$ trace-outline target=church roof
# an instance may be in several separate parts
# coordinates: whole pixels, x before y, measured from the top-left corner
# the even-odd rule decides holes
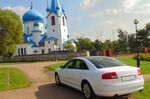
[[[46,39],[47,40],[59,40],[57,38],[53,37],[49,37],[49,38],[46,36],[44,36],[39,43],[44,43]]]
[[[49,12],[50,10],[48,3],[48,0],[47,2],[47,6],[46,11]]]
[[[36,45],[31,46],[34,47],[39,47],[39,46],[35,44]]]
[[[47,38],[47,36],[43,36],[45,37],[43,38],[42,39],[39,43],[44,43],[44,42]]]
[[[50,37],[46,40],[58,40],[58,39],[54,37]]]
[[[30,39],[28,41],[27,37],[29,37],[25,34],[24,33],[23,38],[24,40],[30,44],[35,44],[35,42],[34,41]]]
[[[59,0],[52,0],[51,5],[50,14],[52,12],[59,16],[61,16],[63,13],[64,12],[66,11],[63,9],[64,8],[60,6]],[[59,13],[57,13],[57,10],[59,10]]]
[[[44,22],[44,18],[43,15],[36,10],[34,8],[31,2],[31,6],[30,10],[25,13],[22,18],[23,20],[23,22],[30,21],[35,21],[36,20],[37,21]]]

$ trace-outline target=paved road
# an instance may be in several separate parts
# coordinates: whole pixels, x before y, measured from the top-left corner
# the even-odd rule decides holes
[[[54,77],[53,73],[49,73],[44,67],[51,64],[55,64],[55,62],[51,63],[42,63],[26,64],[6,66],[0,66],[0,68],[7,67],[15,68],[19,68],[20,70],[24,71],[25,74],[30,78],[33,83],[31,87],[27,88],[23,88],[14,90],[9,90],[1,92],[0,93],[0,99],[84,99],[81,92],[78,91],[73,89],[66,86],[59,87],[55,86],[54,81]],[[117,99],[134,99],[131,97],[120,97]],[[97,99],[113,99],[111,98],[103,98],[97,97]],[[147,80],[150,77],[147,76]]]

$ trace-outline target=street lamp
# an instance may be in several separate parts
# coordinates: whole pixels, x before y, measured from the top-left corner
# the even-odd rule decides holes
[[[133,23],[135,24],[136,34],[136,40],[137,52],[137,67],[140,67],[140,62],[139,49],[138,39],[138,35],[137,24],[140,22],[136,19],[134,19]]]

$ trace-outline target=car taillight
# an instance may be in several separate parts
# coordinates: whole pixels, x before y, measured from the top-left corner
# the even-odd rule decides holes
[[[117,72],[110,72],[112,73],[107,73],[102,75],[102,79],[118,79],[118,77],[116,73]]]
[[[137,71],[139,76],[143,74],[142,73],[141,69],[138,69]]]

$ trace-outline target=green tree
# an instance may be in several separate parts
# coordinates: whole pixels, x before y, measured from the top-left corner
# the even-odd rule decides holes
[[[126,53],[127,52],[128,42],[128,38],[127,31],[123,31],[122,29],[118,29],[117,32],[118,32],[118,36],[119,40],[118,38],[119,46],[119,48],[121,51]]]
[[[9,57],[11,57],[15,54],[16,48],[16,44],[21,44],[23,41],[23,36],[22,38],[23,32],[23,28],[22,23],[19,16],[15,13],[9,10],[4,10],[0,9],[0,55],[5,55]]]
[[[112,43],[110,39],[107,40],[106,39],[102,45],[102,49],[112,49]]]
[[[150,23],[146,24],[145,28],[138,30],[138,38],[139,44],[143,47],[149,47],[150,45],[149,43],[150,39],[149,40],[150,32]]]
[[[72,45],[70,41],[67,41],[67,44],[62,45],[64,46],[64,50],[65,49],[71,50],[75,52],[76,51],[76,47]]]
[[[77,39],[77,50],[79,51],[86,50],[90,51],[95,50],[95,46],[94,48],[93,43],[91,40],[84,38],[81,37]]]
[[[102,49],[102,42],[98,39],[97,39],[93,42],[93,46],[94,46],[96,51],[101,51]]]
[[[128,34],[128,44],[130,45],[128,45],[130,49],[130,53],[131,52],[135,53],[136,51],[136,45],[137,47],[136,42],[136,36],[133,32],[133,34]]]

